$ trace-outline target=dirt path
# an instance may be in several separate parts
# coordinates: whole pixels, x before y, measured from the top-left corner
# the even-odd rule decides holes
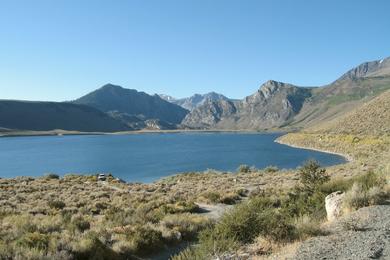
[[[202,212],[198,214],[201,214],[212,219],[218,219],[228,210],[234,207],[232,206],[234,205],[218,204],[213,204],[196,203],[199,207],[201,211]]]

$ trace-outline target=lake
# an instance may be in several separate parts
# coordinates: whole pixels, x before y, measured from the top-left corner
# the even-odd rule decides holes
[[[55,173],[61,175],[69,173],[87,174],[106,173],[112,173],[115,177],[134,182],[152,182],[162,177],[182,172],[199,171],[210,169],[215,169],[223,171],[234,171],[242,164],[263,168],[271,165],[288,169],[297,167],[309,159],[316,159],[322,166],[329,166],[345,162],[344,158],[337,155],[302,149],[293,148],[273,142],[280,134],[270,133],[223,133],[217,132],[199,133],[165,133],[118,135],[41,136],[27,137],[8,137],[0,138],[0,177],[33,176],[40,176],[46,173]]]

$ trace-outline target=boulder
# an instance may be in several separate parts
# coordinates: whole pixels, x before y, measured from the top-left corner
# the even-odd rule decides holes
[[[344,193],[340,191],[336,191],[328,195],[325,199],[325,206],[327,214],[327,217],[328,221],[332,221],[338,218],[342,215],[342,208],[343,200],[345,193]]]

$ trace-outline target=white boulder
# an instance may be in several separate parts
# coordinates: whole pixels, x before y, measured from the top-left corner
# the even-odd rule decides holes
[[[327,214],[327,217],[328,221],[332,221],[338,218],[342,215],[342,208],[343,200],[345,193],[344,193],[340,191],[336,191],[326,196],[325,201],[325,206]]]

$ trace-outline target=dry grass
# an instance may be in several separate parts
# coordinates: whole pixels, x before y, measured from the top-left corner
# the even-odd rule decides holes
[[[212,221],[197,213],[199,209],[195,202],[235,204],[246,198],[253,190],[280,189],[294,185],[296,178],[296,172],[284,172],[280,175],[258,170],[248,173],[223,173],[211,171],[203,173],[189,173],[166,178],[151,184],[121,183],[109,176],[107,183],[98,182],[96,176],[67,175],[61,178],[53,174],[39,178],[30,178],[22,177],[11,179],[0,179],[0,259],[11,257],[32,258],[40,259],[45,257],[66,259],[77,258],[93,258],[98,253],[113,259],[120,259],[152,253],[168,246],[173,246],[184,241],[195,241],[199,232],[208,226]]]

